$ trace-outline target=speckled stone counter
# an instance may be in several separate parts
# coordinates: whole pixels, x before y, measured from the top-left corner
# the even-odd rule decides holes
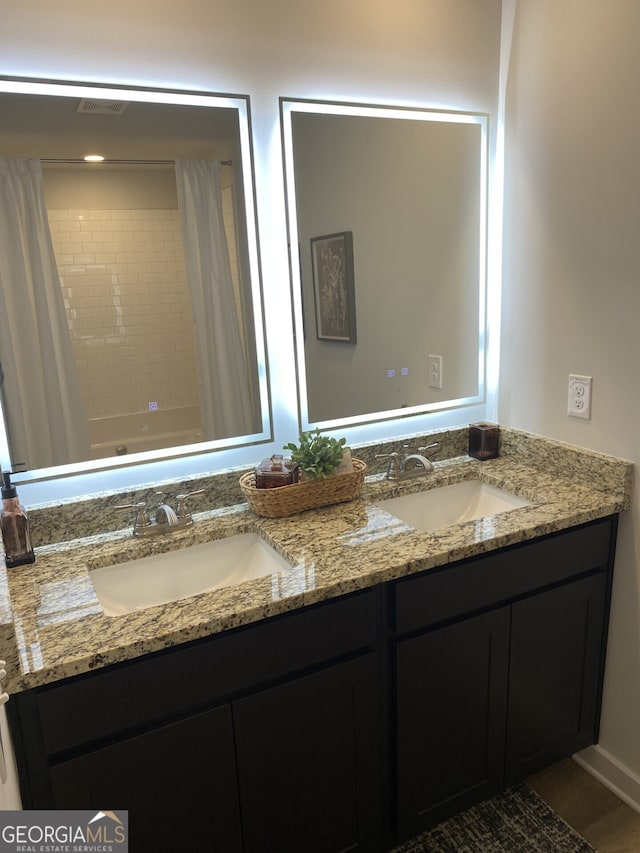
[[[7,690],[16,692],[246,624],[374,585],[617,513],[630,505],[633,470],[632,463],[505,428],[501,430],[501,458],[480,463],[462,454],[439,460],[431,474],[401,483],[388,482],[382,473],[371,473],[358,500],[282,519],[259,519],[245,503],[228,503],[229,485],[241,472],[225,475],[227,500],[218,501],[218,507],[195,514],[196,524],[192,529],[153,539],[133,540],[129,528],[37,547],[35,565],[0,570],[0,644],[7,662]],[[173,550],[243,532],[257,532],[293,566],[292,570],[122,616],[105,616],[96,596],[88,570],[166,550]],[[429,533],[417,531],[374,504],[385,498],[467,480],[480,479],[532,501],[531,505]],[[379,447],[357,450],[354,455],[371,461]],[[450,446],[460,451],[459,435]]]

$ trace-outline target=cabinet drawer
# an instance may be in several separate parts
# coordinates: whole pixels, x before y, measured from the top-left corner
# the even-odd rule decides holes
[[[372,589],[209,638],[36,690],[36,700],[41,721],[46,752],[50,755],[140,727],[154,724],[180,714],[216,703],[222,699],[355,651],[375,647],[377,632],[377,592]]]
[[[529,543],[524,543],[481,557],[426,572],[418,576],[396,582],[395,589],[396,629],[398,633],[405,633],[488,606],[497,605],[535,590],[608,565],[610,559],[615,518],[608,519],[560,533]]]

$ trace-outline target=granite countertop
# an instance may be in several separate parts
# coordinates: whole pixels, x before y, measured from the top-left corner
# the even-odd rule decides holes
[[[433,473],[400,484],[387,481],[382,473],[367,477],[360,499],[282,519],[259,518],[243,503],[198,514],[194,528],[157,539],[133,540],[128,529],[36,548],[37,560],[33,565],[0,570],[0,644],[7,662],[6,689],[16,692],[209,635],[318,602],[616,513],[629,507],[633,465],[625,461],[576,449],[553,442],[545,443],[544,466],[533,464],[541,447],[515,446],[505,456],[481,463],[464,455],[437,463]],[[88,569],[244,532],[257,532],[292,564],[293,570],[121,616],[104,615],[89,576]],[[480,479],[532,501],[532,505],[429,533],[417,531],[374,505],[380,499],[466,480]]]

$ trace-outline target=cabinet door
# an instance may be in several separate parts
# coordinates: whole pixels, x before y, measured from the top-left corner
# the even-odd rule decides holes
[[[511,784],[595,742],[600,699],[606,590],[606,573],[600,573],[513,604],[506,775],[506,784]]]
[[[50,770],[55,809],[126,809],[129,813],[130,848],[137,853],[172,853],[189,850],[202,850],[229,853],[242,850],[242,846],[230,707],[225,706],[117,743],[54,766]]]
[[[336,853],[340,851],[378,850],[380,842],[379,700],[376,656],[370,654],[297,679],[233,703],[240,794],[246,853],[273,851],[281,853]]]
[[[398,643],[397,650],[397,775],[398,831],[400,838],[407,838],[439,820],[501,789],[503,776],[508,657],[509,608],[505,607]]]

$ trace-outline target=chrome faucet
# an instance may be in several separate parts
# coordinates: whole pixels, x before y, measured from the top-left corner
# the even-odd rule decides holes
[[[439,443],[436,442],[429,445],[417,448],[417,452],[410,452],[403,455],[395,451],[388,454],[377,454],[375,458],[389,458],[386,478],[389,480],[400,481],[426,475],[433,470],[433,462],[425,455],[426,451],[439,447]],[[404,450],[409,450],[406,444]]]
[[[177,506],[175,512],[169,504],[161,503],[156,510],[154,520],[151,520],[146,508],[146,500],[134,504],[114,506],[114,510],[121,511],[134,510],[136,514],[133,527],[133,536],[137,538],[153,536],[165,533],[174,532],[193,526],[194,522],[191,512],[187,508],[186,501],[189,497],[203,493],[206,489],[200,489],[184,494],[180,494],[176,496]]]

